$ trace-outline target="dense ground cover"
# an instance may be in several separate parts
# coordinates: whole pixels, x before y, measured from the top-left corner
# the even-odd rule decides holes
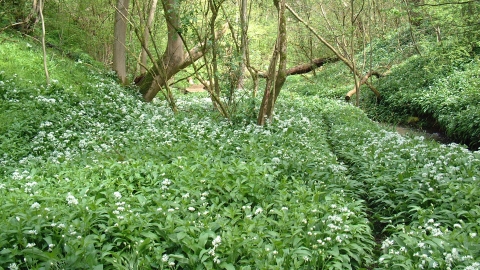
[[[81,61],[65,62],[74,74],[71,78],[61,69],[51,72],[58,81],[47,88],[37,81],[30,82],[30,69],[20,70],[23,61],[33,55],[18,48],[25,41],[0,43],[0,50],[15,50],[17,57],[3,64],[0,77],[0,179],[0,268],[7,269],[215,269],[417,269],[421,268],[458,269],[478,269],[480,265],[478,177],[480,173],[480,153],[469,151],[458,145],[444,146],[415,137],[406,137],[384,130],[351,105],[315,96],[305,97],[307,84],[291,87],[281,94],[274,123],[260,127],[246,121],[227,122],[215,115],[208,97],[200,95],[179,96],[180,113],[174,116],[163,101],[145,104],[131,92],[118,86],[109,74],[101,73]],[[342,88],[324,94],[339,98]]]
[[[383,254],[379,260],[379,266],[386,269],[422,269],[429,268],[452,269],[478,269],[479,265],[480,243],[478,234],[480,215],[478,180],[480,164],[480,152],[473,153],[458,145],[439,145],[435,142],[427,141],[422,137],[406,138],[396,133],[380,129],[377,125],[369,121],[364,114],[353,108],[343,108],[333,107],[326,110],[325,117],[331,128],[329,137],[335,153],[348,164],[353,178],[359,182],[358,193],[367,201],[372,215],[371,219],[388,237],[382,243]]]
[[[393,67],[389,75],[379,80],[377,84],[383,98],[379,104],[369,103],[365,107],[370,117],[374,118],[380,121],[388,121],[396,124],[413,125],[419,127],[441,129],[453,140],[466,144],[472,149],[478,149],[480,145],[480,97],[477,92],[480,85],[480,61],[478,57],[468,55],[451,59],[442,54],[444,49],[440,48],[429,52],[424,55],[411,57],[400,64]]]
[[[179,105],[184,112],[174,116],[162,102],[146,104],[120,87],[111,79],[95,72],[87,71],[88,80],[77,86],[77,92],[58,82],[48,87],[26,86],[25,79],[7,71],[2,73],[1,104],[3,119],[28,110],[13,121],[5,122],[2,134],[2,166],[1,199],[0,266],[7,268],[113,268],[226,268],[241,267],[245,269],[319,268],[358,268],[372,263],[374,244],[363,201],[355,195],[342,166],[330,150],[326,141],[323,122],[293,103],[283,105],[284,116],[265,128],[247,123],[235,125],[218,119],[214,113],[204,114],[211,109],[209,99],[197,96],[181,98]]]

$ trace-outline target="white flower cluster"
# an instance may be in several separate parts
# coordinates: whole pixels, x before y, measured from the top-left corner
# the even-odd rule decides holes
[[[72,205],[76,205],[78,204],[78,200],[69,192],[67,195],[66,199],[68,204],[70,205],[74,204]]]
[[[121,193],[117,191],[113,193],[114,196],[116,200],[120,200],[122,197]]]
[[[172,181],[170,179],[166,178],[162,181],[161,185],[162,183],[161,189],[163,190],[167,190],[172,183]]]
[[[221,243],[221,241],[222,241],[220,236],[216,236],[212,241],[212,244],[213,248],[211,248],[208,252],[209,255],[215,258],[213,258],[214,263],[219,264],[220,264],[221,261],[217,255],[216,257],[216,252],[215,252],[217,248]]]

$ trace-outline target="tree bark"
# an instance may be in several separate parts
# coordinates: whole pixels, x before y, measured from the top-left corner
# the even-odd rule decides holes
[[[372,76],[374,76],[378,78],[386,76],[386,75],[384,72],[383,74],[377,71],[369,71],[355,86],[355,87],[346,94],[345,99],[347,101],[349,101],[353,95],[357,93],[358,91],[357,87],[359,87],[364,84],[366,84],[368,79]],[[378,94],[376,93],[378,99],[380,96],[378,92]]]
[[[148,45],[150,37],[151,28],[156,10],[158,0],[153,0],[152,3],[151,7],[147,20],[144,32],[143,42],[140,60],[141,65],[140,66],[140,74],[142,75],[146,73],[147,71],[146,67],[147,63],[147,52],[145,48],[148,48]]]
[[[126,44],[127,21],[129,0],[118,0],[117,3],[115,16],[114,35],[113,65],[113,70],[117,73],[118,77],[122,84],[127,84],[126,58],[126,49],[125,42]]]
[[[339,60],[337,57],[323,57],[321,58],[317,58],[312,60],[311,63],[306,63],[295,66],[290,68],[286,70],[286,76],[308,73],[322,66],[327,63],[335,62]],[[260,78],[267,78],[267,74],[266,72],[262,72],[258,74]]]
[[[247,33],[248,29],[247,3],[247,0],[241,0],[240,3],[240,36],[241,40],[240,47],[240,54],[241,56],[239,66],[238,75],[237,89],[243,89],[244,83],[244,77],[246,66],[247,45],[248,39]]]
[[[306,22],[287,4],[286,7],[292,14],[295,18],[307,27],[314,35],[316,37],[335,54],[341,61],[345,63],[354,74],[354,76],[362,77],[362,76],[352,63],[330,44],[326,39],[321,36]],[[376,88],[367,81],[364,83],[374,92],[378,99],[380,98],[380,94]]]
[[[43,0],[39,0],[39,13],[42,26],[42,40],[43,58],[44,68],[46,79],[46,84],[48,85],[50,84],[50,80],[49,75],[47,64],[46,46],[45,37],[46,33],[45,32],[45,26],[43,13],[43,9],[44,5]]]
[[[286,79],[287,46],[287,41],[286,22],[285,13],[286,7],[285,0],[274,0],[274,3],[278,11],[278,34],[274,50],[269,67],[266,85],[257,120],[257,125],[264,125],[268,118],[271,122],[273,119],[273,115],[275,103],[280,93],[280,91]],[[277,68],[277,62],[278,64],[278,71]]]
[[[162,87],[166,85],[168,80],[179,71],[189,66],[203,56],[204,52],[211,47],[211,42],[201,43],[198,44],[187,53],[185,54],[182,47],[182,57],[169,57],[165,54],[172,53],[177,53],[179,50],[168,49],[170,42],[177,41],[177,37],[180,41],[182,40],[179,34],[175,30],[175,33],[172,33],[172,38],[169,38],[169,43],[163,57],[157,61],[157,62],[144,76],[137,80],[137,84],[145,101],[150,102],[155,97]],[[221,38],[228,29],[228,25],[224,25],[222,29],[216,32],[216,35],[211,38],[217,39]],[[169,61],[167,62],[163,59],[169,59]],[[175,48],[175,44],[170,46]],[[173,62],[173,60],[180,61],[178,62]],[[166,66],[164,63],[170,64]]]

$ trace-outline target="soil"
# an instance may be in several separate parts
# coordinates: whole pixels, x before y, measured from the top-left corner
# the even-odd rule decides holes
[[[396,130],[399,134],[404,135],[410,134],[418,136],[423,136],[428,139],[434,140],[441,143],[446,144],[453,142],[452,140],[447,137],[447,135],[442,132],[438,130],[424,130],[401,126],[396,126]]]

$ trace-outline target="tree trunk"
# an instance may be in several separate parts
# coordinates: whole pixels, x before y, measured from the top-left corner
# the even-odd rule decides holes
[[[322,66],[327,63],[335,62],[339,60],[337,57],[326,57],[322,58],[317,58],[312,60],[311,63],[306,63],[295,66],[290,68],[286,70],[286,76],[302,74],[308,73]],[[266,72],[262,72],[258,74],[260,78],[267,78],[267,74]]]
[[[165,15],[168,33],[167,47],[162,57],[158,60],[156,64],[146,75],[140,82],[140,91],[146,101],[151,101],[160,90],[162,86],[163,88],[169,79],[180,70],[180,65],[184,60],[184,49],[185,47],[182,39],[179,35],[178,31],[180,31],[180,17],[178,11],[176,0],[163,0],[162,3]]]
[[[274,3],[278,11],[278,34],[273,54],[271,60],[268,73],[266,86],[265,89],[257,120],[257,125],[264,125],[268,118],[271,122],[273,119],[273,114],[275,103],[280,93],[280,91],[286,79],[287,46],[285,9],[285,0],[274,0]],[[278,71],[277,68],[277,61],[278,63]]]
[[[127,20],[128,12],[129,0],[117,0],[116,12],[115,14],[114,37],[113,64],[113,70],[117,73],[118,77],[122,84],[127,84],[126,58],[126,45]]]
[[[141,63],[140,68],[140,74],[143,75],[147,72],[147,69],[145,68],[147,64],[147,52],[145,48],[148,48],[149,38],[150,38],[151,28],[156,10],[158,0],[153,0],[152,3],[151,7],[147,20],[144,32],[143,39],[142,52],[141,50],[140,63]]]
[[[45,26],[43,14],[43,10],[44,4],[42,0],[39,0],[39,4],[38,2],[39,8],[39,13],[42,26],[42,40],[43,58],[44,68],[46,79],[46,84],[48,85],[50,84],[50,80],[49,75],[47,64],[46,46],[45,37],[46,33],[45,32]]]
[[[145,101],[149,102],[153,100],[153,99],[161,89],[161,88],[166,86],[168,80],[179,71],[187,67],[202,57],[205,51],[211,47],[211,43],[209,39],[206,43],[199,43],[186,54],[184,54],[183,47],[181,57],[177,55],[177,57],[166,55],[169,53],[179,53],[178,46],[180,42],[184,48],[181,36],[174,30],[171,34],[169,31],[169,37],[167,47],[163,57],[157,61],[153,67],[142,77],[136,79],[138,85],[141,93]],[[210,38],[217,40],[222,37],[229,27],[226,23],[222,29],[216,32],[215,36]],[[177,48],[177,50],[171,49],[173,48]],[[174,62],[174,60],[178,61],[180,62]],[[173,2],[172,0],[167,1]]]
[[[357,93],[358,89],[357,88],[364,84],[366,84],[368,80],[371,76],[373,76],[377,77],[377,78],[386,76],[386,74],[384,72],[383,74],[378,72],[379,71],[370,71],[362,78],[359,83],[355,85],[355,87],[346,94],[345,99],[347,101],[349,101],[353,95]],[[376,94],[377,98],[381,97],[377,90]]]
[[[351,62],[345,57],[329,43],[326,39],[321,36],[306,22],[287,4],[286,7],[292,14],[295,18],[307,27],[312,33],[316,37],[335,54],[338,58],[339,59],[347,65],[354,75],[358,77],[362,77],[360,73]],[[380,98],[380,94],[376,88],[371,85],[368,81],[364,83],[377,95],[377,98]]]
[[[246,59],[247,51],[246,53],[247,47],[248,38],[247,34],[248,28],[247,5],[247,0],[241,0],[240,3],[240,30],[241,28],[240,36],[241,40],[240,49],[240,55],[241,57],[239,62],[238,79],[237,85],[236,89],[243,89],[244,83],[244,76],[246,65]]]

